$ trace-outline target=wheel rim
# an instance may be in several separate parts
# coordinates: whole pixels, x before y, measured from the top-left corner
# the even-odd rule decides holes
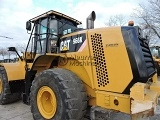
[[[2,92],[2,79],[0,77],[0,95]]]
[[[55,94],[52,89],[47,86],[44,86],[40,88],[38,92],[37,99],[37,103],[39,111],[44,118],[46,119],[50,119],[55,115],[57,107],[56,97]]]

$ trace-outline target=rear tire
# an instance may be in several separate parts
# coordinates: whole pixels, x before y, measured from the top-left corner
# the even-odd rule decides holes
[[[4,68],[5,67],[0,67],[0,105],[2,105],[14,102],[20,99],[21,95],[20,93],[11,93],[10,87],[7,76],[6,72]]]
[[[71,71],[60,68],[54,68],[56,69],[52,69],[46,70],[40,73],[35,79],[32,83],[31,92],[30,99],[31,97],[31,111],[35,120],[51,119],[52,120],[82,120],[85,113],[86,113],[87,103],[87,95],[83,84],[81,80],[73,73]],[[51,113],[45,114],[48,110],[52,111],[51,108],[56,108],[56,109],[53,115],[47,116],[47,115]],[[42,103],[47,103],[42,105],[36,101],[40,101],[42,100]],[[48,96],[49,93],[51,95],[43,100],[41,99],[45,97],[43,96]],[[52,100],[52,102],[45,102],[49,99],[48,98]],[[39,96],[39,95],[43,90],[44,95],[43,94]],[[43,107],[37,107],[43,105],[44,107],[44,110]],[[56,98],[56,103],[54,99]],[[49,106],[46,106],[44,105],[48,105]],[[53,107],[48,107],[51,106]],[[54,97],[55,94],[55,98]]]

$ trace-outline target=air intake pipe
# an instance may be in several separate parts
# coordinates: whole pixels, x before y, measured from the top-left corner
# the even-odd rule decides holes
[[[96,15],[94,11],[92,11],[90,15],[87,17],[86,22],[86,28],[89,29],[93,29],[94,27],[94,22],[96,18]]]

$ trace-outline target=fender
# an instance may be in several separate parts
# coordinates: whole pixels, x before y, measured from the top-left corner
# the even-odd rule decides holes
[[[23,80],[25,79],[25,61],[19,61],[15,63],[1,63],[0,66],[3,66],[5,69],[8,77],[8,81]]]
[[[36,70],[37,72],[38,73],[42,71],[43,70],[45,70],[51,68],[55,66],[58,66],[58,61],[59,55],[58,54],[56,55],[41,55],[37,57],[36,57],[35,61],[34,61],[32,66],[31,69],[32,70]]]

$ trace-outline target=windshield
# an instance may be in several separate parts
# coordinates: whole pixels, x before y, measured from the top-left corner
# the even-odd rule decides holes
[[[59,29],[62,35],[64,35],[74,32],[77,28],[77,27],[68,23],[63,23],[62,25],[62,22],[59,22]]]
[[[58,34],[57,25],[57,20],[53,19],[50,20],[50,24],[48,25],[47,23],[48,19],[46,19],[48,18],[44,19],[40,22],[41,23],[37,25],[37,34],[41,35],[40,36],[36,43],[37,47],[36,53],[44,53],[46,52],[46,48],[47,40],[48,38],[48,44],[47,51],[48,53],[51,49],[51,47],[54,42],[55,45],[55,40],[57,43],[57,32]]]
[[[46,38],[47,34],[46,36],[47,30],[47,19],[43,19],[43,20],[39,22],[41,23],[37,25],[37,31],[36,31],[38,35],[39,33],[39,36],[36,43],[37,48],[36,53],[44,53],[46,48],[45,45],[46,47]]]

